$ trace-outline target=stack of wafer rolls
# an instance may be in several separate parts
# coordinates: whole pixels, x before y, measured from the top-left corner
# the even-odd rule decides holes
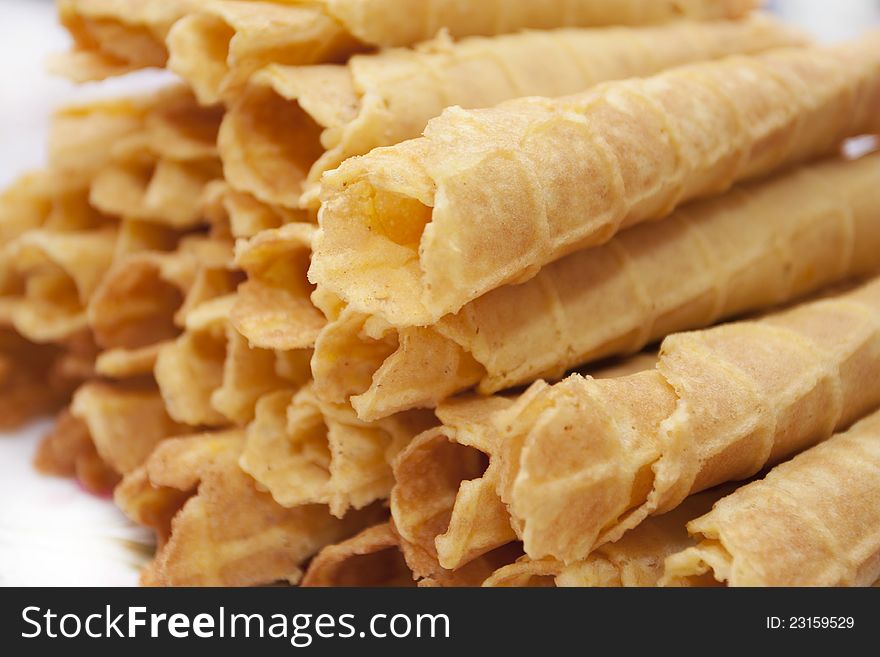
[[[601,247],[579,251],[546,267],[525,284],[504,286],[470,303],[459,312],[427,327],[399,327],[348,308],[325,327],[318,340],[312,366],[317,388],[324,397],[341,403],[348,399],[363,419],[373,419],[416,406],[432,407],[446,397],[476,384],[486,395],[542,378],[557,378],[571,368],[609,356],[634,352],[672,332],[713,324],[722,319],[788,302],[833,283],[876,272],[880,264],[875,256],[880,245],[880,203],[874,190],[880,171],[880,156],[872,154],[856,160],[837,158],[734,189],[722,196],[686,206],[663,220],[625,231]],[[596,323],[590,319],[607,311],[607,319]],[[358,367],[351,365],[351,354],[358,354]]]
[[[96,80],[143,68],[168,67],[184,81],[149,94],[64,108],[53,119],[47,168],[22,178],[0,197],[0,425],[10,426],[38,413],[63,409],[35,459],[41,471],[77,476],[89,490],[108,491],[128,517],[156,533],[156,554],[141,576],[144,585],[465,586],[633,586],[729,584],[864,584],[877,578],[870,453],[871,421],[815,447],[880,408],[880,296],[878,154],[845,155],[846,140],[880,130],[880,43],[876,35],[826,47],[754,10],[753,0],[620,1],[299,0],[61,0],[58,10],[74,46],[54,61],[55,69],[75,80]],[[801,480],[832,482],[835,491],[798,493]],[[775,544],[802,539],[793,558],[779,562]],[[833,476],[864,453],[852,481]],[[775,465],[767,480],[742,484]],[[790,522],[774,511],[783,498]]]
[[[227,178],[234,187],[251,193],[265,202],[292,207],[317,207],[317,187],[322,174],[351,157],[420,135],[426,124],[448,106],[486,107],[524,95],[558,96],[581,91],[604,81],[654,73],[675,65],[805,43],[802,35],[760,14],[740,21],[684,22],[653,28],[567,29],[524,33],[492,38],[470,38],[455,43],[445,38],[421,45],[418,49],[394,49],[352,57],[346,64],[313,67],[271,65],[251,77],[246,88],[232,102],[220,134],[219,144]]]
[[[429,124],[424,137],[349,160],[324,178],[322,218],[309,277],[358,311],[378,315],[397,325],[425,325],[458,310],[468,302],[505,283],[526,282],[546,264],[580,248],[602,244],[622,229],[662,217],[687,200],[722,192],[731,185],[833,150],[843,138],[877,130],[880,89],[880,47],[875,36],[834,48],[781,50],[750,58],[737,58],[680,68],[652,78],[612,83],[565,99],[518,99],[487,110],[450,109]]]

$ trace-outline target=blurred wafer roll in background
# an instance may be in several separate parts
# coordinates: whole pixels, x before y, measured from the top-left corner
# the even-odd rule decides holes
[[[844,138],[877,130],[880,104],[880,37],[874,35],[834,48],[784,49],[752,57],[739,57],[682,67],[650,78],[608,83],[582,94],[555,99],[519,99],[485,110],[449,109],[430,122],[423,137],[353,158],[323,177],[323,204],[310,278],[345,301],[356,311],[378,315],[399,326],[430,324],[496,287],[533,278],[541,267],[576,250],[606,242],[619,230],[665,216],[686,200],[722,192],[735,182],[765,175],[781,167],[835,150]]]
[[[342,520],[333,517],[325,506],[310,505],[287,509],[276,504],[269,494],[260,491],[253,480],[237,466],[244,436],[241,430],[233,430],[169,439],[157,448],[143,466],[127,476],[115,492],[116,502],[131,519],[154,530],[160,543],[157,555],[142,574],[142,584],[158,586],[228,586],[265,585],[277,582],[296,583],[302,575],[301,566],[311,556],[328,544],[339,542],[380,521],[386,512],[376,507],[350,513]]]
[[[295,393],[283,390],[264,396],[257,405],[256,420],[249,425],[241,463],[242,468],[256,479],[282,506],[291,507],[309,503],[327,504],[334,515],[343,518],[350,508],[360,509],[378,500],[388,499],[394,481],[390,464],[412,438],[437,422],[432,413],[415,411],[371,423],[359,421],[350,407],[328,404],[319,400],[309,385]]]
[[[687,528],[700,543],[667,558],[664,583],[691,585],[721,583],[730,586],[871,586],[880,576],[880,510],[875,502],[880,496],[880,413],[874,413],[850,429],[776,467],[763,479],[741,488],[719,501],[709,513],[690,522]]]
[[[765,16],[757,15],[740,21],[682,22],[660,27],[581,29],[529,32],[490,38],[474,37],[456,43],[444,38],[419,45],[418,49],[396,49],[355,56],[346,65],[302,66],[271,65],[253,75],[246,88],[232,99],[220,133],[219,146],[229,184],[268,203],[291,207],[318,206],[317,186],[323,173],[340,165],[345,159],[419,136],[429,120],[450,106],[489,107],[518,96],[558,96],[579,92],[604,81],[649,75],[684,63],[807,43],[803,35]]]
[[[553,386],[536,382],[512,407],[492,418],[499,431],[500,492],[528,555],[535,559],[550,556],[568,564],[584,558],[597,546],[618,539],[650,515],[668,512],[689,495],[727,481],[741,480],[818,443],[880,406],[880,281],[875,280],[853,291],[810,303],[754,321],[724,325],[703,331],[674,334],[662,343],[657,369],[624,377],[599,380],[574,375]]]
[[[352,538],[337,544],[326,547],[312,559],[301,583],[305,587],[316,587],[415,586],[415,581],[399,548],[399,540],[387,521],[366,529]]]
[[[52,71],[78,82],[102,79],[149,67],[163,67],[168,59],[165,38],[172,25],[189,10],[208,0],[57,0],[59,20],[73,38],[73,45],[68,52],[54,56],[50,61]]]
[[[39,472],[50,475],[75,478],[86,491],[98,494],[107,494],[121,481],[121,475],[100,456],[86,424],[80,419],[72,415],[69,408],[65,408],[55,418],[54,424],[48,433],[44,435],[34,456],[34,466]]]
[[[173,251],[138,251],[118,260],[105,275],[90,301],[88,308],[89,323],[98,345],[104,349],[97,362],[98,373],[105,377],[120,378],[151,373],[161,344],[178,336],[185,325],[187,312],[212,296],[221,296],[233,292],[240,278],[231,270],[231,244],[194,235],[180,239]]]
[[[313,305],[311,298],[314,286],[309,283],[307,274],[310,263],[312,240],[317,229],[314,225],[303,223],[292,223],[276,229],[266,230],[246,241],[239,241],[236,246],[236,263],[247,275],[247,280],[239,286],[235,303],[230,314],[231,323],[253,346],[270,349],[285,350],[312,348],[326,321],[321,311]]]
[[[316,390],[326,399],[340,403],[349,400],[362,419],[370,420],[413,407],[432,407],[454,393],[478,384],[481,393],[492,393],[541,378],[557,379],[574,367],[613,355],[634,352],[670,333],[712,325],[722,319],[788,302],[837,282],[874,273],[880,266],[880,201],[875,188],[880,176],[880,154],[869,154],[855,161],[837,158],[782,174],[769,180],[736,187],[724,195],[686,205],[664,220],[626,230],[603,246],[579,251],[551,264],[527,283],[497,288],[429,327],[395,327],[387,322],[346,309],[320,333],[312,365]]]
[[[11,320],[18,333],[36,343],[60,342],[89,332],[86,310],[90,299],[113,260],[117,231],[112,225],[94,230],[62,232],[40,229],[28,231],[3,248],[5,274],[1,274],[5,288],[19,289],[21,295],[12,303]]]
[[[275,206],[261,202],[248,193],[235,190],[224,179],[211,181],[204,189],[201,200],[203,213],[210,226],[212,236],[218,239],[245,239],[253,237],[261,232],[277,228],[290,223],[317,223],[315,213]]]
[[[408,46],[433,38],[443,29],[453,37],[512,33],[528,28],[547,29],[572,26],[660,23],[684,18],[713,19],[742,17],[758,4],[753,0],[700,0],[686,4],[645,0],[620,4],[619,0],[572,0],[536,3],[531,0],[497,0],[476,4],[463,4],[457,0],[326,0],[319,2],[253,2],[228,0],[201,3],[170,30],[167,41],[170,52],[169,67],[189,82],[203,103],[214,103],[236,92],[256,70],[270,63],[303,65],[343,61],[352,53],[380,46]]]
[[[253,419],[257,401],[263,394],[291,386],[301,386],[310,379],[309,362],[311,351],[306,349],[287,352],[279,352],[253,347],[229,323],[229,312],[235,301],[235,294],[228,294],[205,301],[187,314],[184,332],[173,341],[163,345],[158,352],[154,373],[169,413],[176,420],[194,426],[224,427],[233,424],[241,426]]]
[[[25,339],[0,318],[0,430],[11,430],[36,417],[56,411],[63,406],[76,386],[83,380],[91,376],[95,350],[87,338],[60,344],[35,344]]]
[[[135,158],[147,151],[161,158],[179,162],[203,160],[217,157],[216,138],[223,112],[221,108],[208,108],[200,106],[190,90],[184,85],[176,84],[161,88],[151,93],[64,106],[54,113],[50,126],[48,157],[49,168],[67,181],[71,178],[87,183],[108,163]]]
[[[656,587],[664,574],[665,558],[694,545],[694,540],[689,536],[686,526],[688,522],[710,510],[713,504],[725,494],[730,492],[730,487],[723,487],[688,497],[681,505],[668,513],[650,518],[615,542],[600,546],[585,559],[568,565],[552,559],[533,561],[525,556],[512,564],[501,567],[483,582],[484,587],[537,587],[546,586],[571,587]]]
[[[152,381],[135,379],[122,382],[111,382],[97,381],[84,384],[75,393],[70,408],[71,415],[82,422],[101,460],[111,469],[121,475],[131,472],[144,462],[159,442],[171,436],[192,430],[184,424],[174,421],[167,412],[162,398]]]

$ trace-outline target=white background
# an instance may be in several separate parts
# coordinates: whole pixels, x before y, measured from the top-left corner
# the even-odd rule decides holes
[[[50,425],[44,420],[14,434],[0,434],[0,585],[134,585],[150,539],[145,532],[130,525],[110,501],[87,495],[72,481],[42,477],[33,472],[30,462],[39,437]],[[42,63],[47,54],[63,50],[68,42],[64,33],[55,23],[53,5],[47,0],[0,0],[0,187],[6,187],[18,174],[42,164],[49,116],[53,107],[62,103],[153,86],[166,79],[162,73],[146,72],[101,85],[78,87],[43,74]],[[781,16],[828,41],[850,38],[880,20],[880,0],[775,0],[767,5]]]

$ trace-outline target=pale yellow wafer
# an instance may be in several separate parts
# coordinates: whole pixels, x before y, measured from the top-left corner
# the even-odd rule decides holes
[[[765,479],[746,486],[719,501],[709,513],[690,522],[687,527],[700,543],[666,559],[665,583],[700,584],[709,576],[730,586],[869,586],[880,577],[880,509],[877,504],[880,493],[880,413],[874,413],[847,431],[773,469]]]
[[[251,193],[265,202],[291,207],[318,206],[317,185],[323,173],[340,165],[345,159],[419,136],[430,119],[449,106],[489,107],[512,98],[534,95],[557,96],[579,92],[603,81],[653,74],[667,68],[695,61],[806,43],[798,33],[761,15],[740,21],[686,22],[661,27],[582,29],[528,32],[491,38],[475,37],[454,43],[448,37],[422,44],[416,49],[397,49],[353,57],[347,64],[299,67],[272,65],[254,75],[245,90],[234,98],[221,129],[219,144],[227,178],[234,187]]]
[[[486,110],[450,109],[429,124],[424,137],[350,159],[323,179],[321,219],[309,278],[361,312],[381,316],[398,326],[430,324],[497,286],[529,280],[546,264],[576,250],[608,241],[617,231],[645,221],[662,218],[683,201],[724,191],[734,182],[766,175],[774,170],[836,149],[843,138],[877,130],[880,111],[880,37],[871,35],[859,41],[832,48],[791,49],[683,67],[653,77],[606,84],[584,94],[557,99],[520,99]]]
[[[288,508],[308,503],[327,504],[334,515],[342,518],[351,507],[358,509],[389,496],[394,481],[390,463],[411,439],[436,421],[431,413],[413,411],[372,424],[359,421],[350,407],[327,404],[317,398],[309,385],[296,392],[282,390],[263,397],[257,405],[255,420],[249,427],[240,465],[272,494],[276,501]]]
[[[335,519],[324,506],[312,505],[288,509],[278,506],[267,493],[259,491],[254,482],[237,465],[243,438],[241,430],[177,438],[166,441],[155,451],[145,465],[126,477],[115,493],[116,502],[132,519],[155,529],[160,540],[160,548],[155,558],[142,574],[142,584],[158,586],[229,586],[264,585],[279,582],[297,583],[303,562],[326,545],[342,540],[381,520],[383,511],[375,507],[351,513],[343,520]]]
[[[327,325],[319,337],[313,362],[316,389],[324,398],[340,403],[350,400],[362,419],[370,420],[413,407],[432,407],[448,396],[477,384],[482,393],[491,393],[542,378],[557,379],[573,367],[612,355],[636,351],[672,332],[712,325],[722,319],[784,303],[836,282],[873,273],[880,267],[880,201],[875,188],[880,175],[880,155],[872,154],[855,161],[835,159],[735,189],[722,196],[686,206],[664,220],[625,231],[603,246],[576,252],[548,266],[526,284],[501,287],[466,305],[460,312],[425,328],[400,327],[347,309]]]
[[[616,542],[602,545],[585,559],[567,566],[553,559],[533,561],[525,557],[496,571],[482,585],[489,587],[556,586],[562,587],[656,587],[664,573],[664,565],[666,557],[692,546],[695,542],[689,536],[686,527],[688,522],[708,511],[717,500],[730,491],[728,486],[689,497],[672,512],[650,518]]]
[[[511,33],[526,28],[544,29],[568,26],[657,23],[684,18],[704,19],[741,17],[758,4],[753,0],[692,0],[686,4],[651,0],[573,0],[535,3],[531,0],[496,0],[462,4],[459,0],[327,0],[316,2],[248,2],[228,1],[204,3],[177,23],[169,34],[170,67],[189,81],[203,103],[213,103],[236,92],[256,70],[269,63],[300,65],[340,61],[353,52],[372,46],[406,46],[433,38],[443,29],[455,37]]]
[[[672,510],[690,494],[724,482],[748,478],[761,470],[821,441],[880,406],[880,281],[758,320],[670,336],[663,343],[657,369],[623,378],[599,380],[573,376],[554,386],[538,382],[511,407],[493,418],[500,433],[501,495],[513,517],[513,523],[531,558],[553,557],[569,564],[583,558],[597,546],[616,539],[651,515]]]

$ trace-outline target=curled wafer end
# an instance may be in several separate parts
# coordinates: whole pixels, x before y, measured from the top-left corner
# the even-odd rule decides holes
[[[203,5],[177,22],[168,34],[167,43],[170,54],[168,66],[190,84],[202,104],[214,104],[239,91],[253,73],[269,63],[290,64],[312,64],[324,61],[334,61],[357,49],[358,45],[341,26],[318,6],[300,6],[260,2],[230,1]]]
[[[322,331],[316,344],[313,366],[316,388],[322,396],[340,403],[349,401],[362,420],[371,421],[413,408],[432,408],[455,393],[471,387],[480,381],[485,371],[465,350],[433,328],[397,328],[376,317],[369,317],[346,309]]]
[[[351,507],[358,509],[388,496],[393,482],[390,463],[411,438],[435,422],[432,414],[415,412],[371,424],[358,421],[350,407],[330,404],[317,398],[309,385],[295,394],[283,390],[266,395],[257,405],[256,420],[248,428],[247,439],[241,461],[242,467],[271,492],[274,498],[283,506],[290,507],[306,503],[328,504],[334,516],[343,517]]]
[[[340,164],[347,155],[339,146],[346,126],[356,118],[360,102],[349,67],[334,65],[325,65],[302,67],[286,67],[273,64],[255,74],[227,113],[220,132],[219,145],[227,179],[237,189],[248,192],[265,202],[292,208],[301,207],[301,195],[317,183],[322,173]]]
[[[239,287],[237,299],[231,311],[230,318],[234,326],[254,346],[270,349],[285,350],[312,348],[325,321],[324,316],[309,300],[314,287],[308,282],[307,275],[311,253],[311,244],[316,228],[311,224],[293,223],[274,230],[265,231],[245,242],[240,240],[236,249],[236,262],[248,275],[248,280]]]
[[[414,439],[398,457],[394,470],[396,483],[391,496],[392,515],[399,535],[404,543],[408,561],[418,577],[431,577],[444,570],[456,570],[478,557],[516,539],[506,510],[497,495],[498,464],[490,461],[497,448],[488,419],[496,412],[508,406],[510,402],[500,397],[448,402],[437,413],[446,426],[427,431]]]
[[[21,280],[24,295],[12,308],[12,321],[19,333],[36,342],[60,341],[77,335],[87,330],[86,306],[104,274],[111,265],[117,233],[114,228],[108,227],[101,230],[63,233],[43,229],[27,232],[6,248],[6,253],[10,259],[7,264]]]
[[[305,587],[354,587],[377,586],[394,587],[415,586],[414,578],[399,548],[399,542],[388,521],[365,530],[347,541],[324,548],[312,561],[300,584]]]
[[[98,382],[85,384],[77,390],[70,408],[72,415],[84,423],[101,459],[116,472],[123,474],[130,472],[142,464],[158,443],[169,436],[184,432],[187,428],[171,419],[165,409],[165,405],[160,395],[151,384],[136,380],[125,383],[112,383]]]
[[[98,80],[149,67],[163,67],[168,57],[164,42],[165,35],[173,23],[193,4],[193,0],[143,0],[135,4],[119,0],[60,0],[57,4],[60,21],[74,39],[74,45],[70,52],[55,56],[50,62],[50,69],[77,82]]]
[[[132,519],[156,528],[162,544],[154,560],[142,575],[144,584],[171,586],[240,586],[299,581],[303,562],[326,545],[342,540],[382,519],[383,509],[373,508],[349,514],[344,520],[334,519],[322,505],[310,505],[289,509],[278,506],[267,493],[259,491],[254,482],[237,464],[244,436],[239,430],[170,439],[158,448],[143,467],[129,474],[117,490],[117,503]]]

